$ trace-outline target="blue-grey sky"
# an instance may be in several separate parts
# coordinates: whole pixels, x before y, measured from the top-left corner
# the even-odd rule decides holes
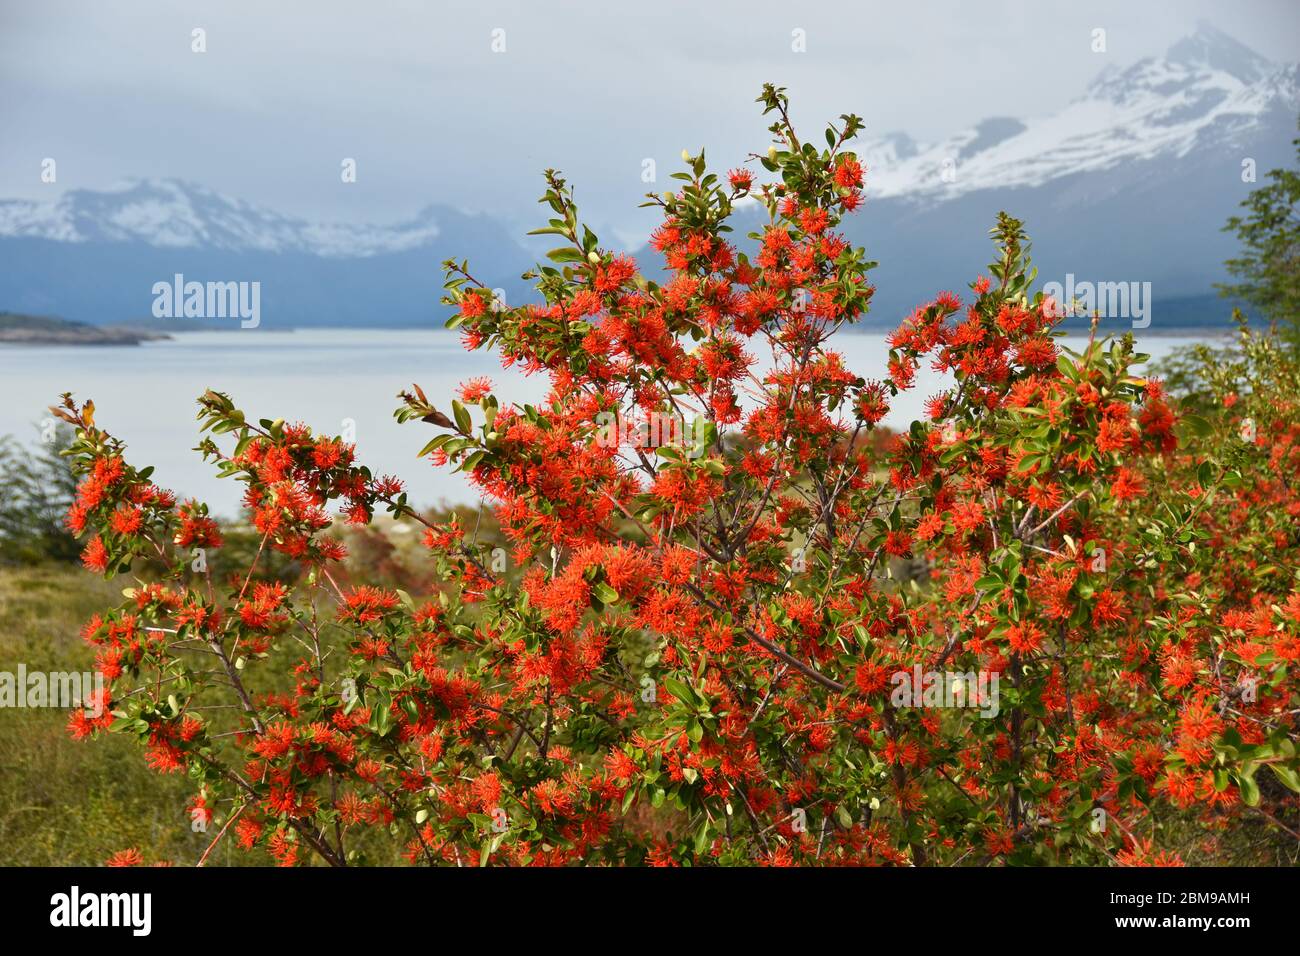
[[[654,158],[665,177],[683,147],[707,147],[711,157],[730,166],[766,143],[765,124],[752,100],[765,79],[789,87],[797,119],[810,126],[849,110],[865,116],[869,135],[904,130],[919,139],[940,137],[988,116],[1048,113],[1075,96],[1102,67],[1162,52],[1203,18],[1276,62],[1300,61],[1300,4],[1292,0],[1102,0],[1085,4],[1055,0],[837,2],[536,0],[461,2],[398,0],[38,0],[0,0],[0,197],[50,198],[67,188],[102,188],[128,177],[178,176],[295,216],[387,223],[436,201],[530,223],[542,167],[560,167],[579,188],[579,200],[593,220],[628,232],[637,225],[643,159]],[[48,156],[58,160],[58,183],[41,184],[39,163]],[[342,184],[339,165],[346,157],[357,160],[357,183]],[[1092,30],[1107,30],[1106,53],[1091,50]],[[206,30],[206,53],[192,52],[194,28]],[[800,30],[807,51],[791,49]]]

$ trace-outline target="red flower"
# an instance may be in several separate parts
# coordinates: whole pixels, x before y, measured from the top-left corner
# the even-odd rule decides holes
[[[751,171],[744,169],[733,169],[728,174],[728,179],[734,190],[741,192],[748,192],[752,188],[753,182],[753,175]]]
[[[115,533],[127,536],[135,535],[141,529],[143,522],[143,510],[123,503],[113,514],[110,520],[110,526]]]
[[[837,185],[845,189],[856,189],[862,185],[863,177],[863,169],[861,165],[855,158],[846,156],[841,158],[836,168],[834,178]]]
[[[1145,482],[1141,475],[1121,466],[1118,471],[1111,492],[1118,501],[1129,501],[1142,495],[1145,489]]]
[[[376,623],[398,606],[399,600],[398,594],[370,586],[360,586],[346,596],[344,605],[338,609],[338,617],[363,625]]]
[[[1044,636],[1042,629],[1037,625],[1028,621],[1023,621],[1010,626],[1007,631],[1007,640],[1012,650],[1021,653],[1029,653],[1037,650],[1041,647]]]
[[[472,378],[461,384],[459,390],[461,401],[468,403],[477,403],[491,392],[492,382],[490,378],[481,376]]]
[[[1109,589],[1104,589],[1096,595],[1092,616],[1094,625],[1099,626],[1124,620],[1126,616],[1122,601],[1119,596]]]
[[[110,555],[100,536],[96,535],[81,552],[81,561],[86,568],[94,572],[102,573],[106,571]]]

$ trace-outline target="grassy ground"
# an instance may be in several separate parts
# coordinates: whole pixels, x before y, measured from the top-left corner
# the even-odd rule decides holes
[[[192,865],[212,837],[191,832],[186,807],[190,792],[186,779],[178,775],[162,776],[148,769],[136,744],[129,739],[112,736],[91,742],[71,740],[65,728],[67,711],[53,708],[23,709],[0,707],[0,865],[99,865],[121,848],[136,847],[148,862],[163,861]],[[93,668],[93,652],[79,637],[79,627],[95,612],[120,599],[121,582],[106,582],[71,566],[48,566],[32,568],[0,568],[0,671],[15,673],[20,662],[30,671],[84,671]]]
[[[183,774],[161,775],[149,769],[134,738],[107,734],[93,740],[73,740],[66,729],[69,710],[50,707],[22,708],[2,706],[0,710],[0,866],[100,865],[120,849],[137,848],[146,862],[193,866],[216,834],[191,832],[188,804],[196,789]],[[92,672],[95,651],[80,638],[80,628],[93,615],[122,601],[121,589],[132,582],[129,575],[108,582],[73,565],[52,563],[36,566],[0,565],[0,672],[16,674],[21,663],[28,672]],[[406,570],[399,555],[418,547],[416,536],[399,537],[397,545],[377,535],[356,535],[350,543],[360,567],[406,587],[416,587],[420,580]],[[370,863],[396,865],[404,840],[387,840],[382,832],[366,831],[351,842]],[[228,836],[208,858],[206,865],[270,865],[271,859],[263,850],[239,851]],[[290,690],[290,669],[285,666],[285,691]]]
[[[137,848],[147,863],[195,864],[215,834],[192,833],[187,806],[195,788],[183,774],[161,775],[149,769],[136,742],[126,736],[102,735],[96,740],[72,740],[66,729],[69,710],[49,707],[24,708],[0,706],[0,866],[100,865],[120,849]],[[80,627],[93,615],[122,601],[121,590],[132,582],[129,574],[108,582],[71,564],[50,563],[34,566],[0,564],[0,672],[16,674],[21,663],[30,672],[84,672],[93,670],[94,650],[80,638]],[[406,567],[411,554],[421,552],[417,536],[368,532],[353,532],[348,543],[353,556],[339,574],[420,591],[428,581]],[[386,840],[383,833],[367,831],[351,843],[372,863],[398,864],[403,840]],[[238,851],[229,835],[207,860],[207,865],[266,865],[272,862],[264,851]],[[221,557],[233,567],[246,567],[256,549],[257,538],[231,531]],[[288,578],[296,572],[285,561],[274,568]],[[283,691],[292,687],[288,667]],[[462,518],[473,528],[472,516]]]

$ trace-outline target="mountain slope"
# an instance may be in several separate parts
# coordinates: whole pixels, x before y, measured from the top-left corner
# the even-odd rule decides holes
[[[292,219],[178,180],[153,180],[106,192],[71,191],[57,203],[0,202],[0,303],[13,310],[54,314],[99,324],[149,318],[155,285],[181,273],[187,281],[260,281],[263,324],[281,328],[305,325],[400,326],[435,322],[440,310],[442,260],[468,257],[481,267],[481,280],[506,290],[507,302],[524,294],[519,276],[534,260],[505,227],[488,217],[467,215],[446,207],[430,206],[410,221],[392,226],[321,224]]]
[[[915,146],[906,156],[897,156],[896,136],[868,145],[863,152],[872,175],[872,195],[883,198],[907,195],[933,202],[980,190],[1040,186],[1075,174],[1107,172],[1129,164],[1160,159],[1173,162],[1199,152],[1247,146],[1278,111],[1288,115],[1292,129],[1300,102],[1300,76],[1295,65],[1280,68],[1206,23],[1197,32],[1175,44],[1163,57],[1143,59],[1125,69],[1105,69],[1081,96],[1050,116],[1023,119],[992,118],[935,144]]]
[[[1243,162],[1253,161],[1258,174],[1290,163],[1300,101],[1300,67],[1274,65],[1225,34],[1205,24],[1160,56],[1101,73],[1079,97],[1047,117],[990,117],[937,143],[922,144],[899,132],[869,143],[861,150],[867,169],[867,206],[846,223],[846,232],[881,262],[872,321],[890,325],[940,288],[961,289],[988,261],[987,231],[1002,208],[1026,221],[1042,280],[1149,281],[1157,304],[1152,327],[1179,325],[1179,301],[1208,296],[1236,242],[1220,228],[1255,184],[1243,180]],[[505,289],[508,302],[528,294],[519,276],[537,257],[512,231],[490,217],[466,215],[444,206],[430,206],[402,223],[383,225],[312,224],[176,180],[136,181],[108,191],[72,190],[54,203],[0,200],[0,308],[102,323],[135,321],[150,315],[153,285],[181,273],[190,281],[260,281],[263,325],[436,325],[443,258],[470,258],[483,282]]]

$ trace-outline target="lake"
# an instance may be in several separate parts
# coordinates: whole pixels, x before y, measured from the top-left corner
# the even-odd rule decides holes
[[[352,421],[359,459],[377,474],[394,474],[406,480],[413,503],[471,502],[477,499],[465,480],[414,456],[436,430],[420,423],[396,424],[397,391],[418,382],[435,405],[448,410],[456,385],[473,376],[491,376],[501,402],[536,402],[545,394],[545,378],[502,369],[495,353],[463,351],[457,334],[441,330],[353,330],[177,332],[171,340],[119,347],[0,346],[0,432],[36,444],[48,407],[64,390],[95,401],[97,424],[128,443],[128,458],[135,466],[156,465],[154,480],[183,496],[205,499],[217,514],[234,516],[244,485],[215,478],[215,469],[191,449],[199,442],[195,399],[210,387],[228,393],[250,417],[304,421],[316,430],[338,435]],[[852,372],[870,378],[884,378],[887,350],[883,334],[849,333],[834,340]],[[915,388],[899,397],[885,424],[901,428],[920,415],[926,398],[946,385],[946,378],[922,367]],[[1177,346],[1205,340],[1206,336],[1141,336],[1138,348],[1158,359]],[[1066,336],[1063,344],[1078,350],[1086,339]]]

